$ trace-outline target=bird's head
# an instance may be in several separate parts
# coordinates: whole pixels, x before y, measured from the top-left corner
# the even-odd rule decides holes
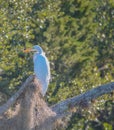
[[[43,52],[42,48],[40,46],[36,45],[34,47],[33,45],[33,50],[40,54],[44,53]]]
[[[33,46],[33,48],[29,48],[22,51],[25,53],[34,52],[41,54],[43,53],[43,52],[42,48],[38,45],[34,45],[36,46]]]

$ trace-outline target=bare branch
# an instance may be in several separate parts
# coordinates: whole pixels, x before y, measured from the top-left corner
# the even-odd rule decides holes
[[[107,84],[99,86],[88,91],[77,96],[70,98],[69,98],[54,105],[50,107],[49,108],[40,93],[41,89],[41,88],[37,79],[32,76],[34,75],[30,76],[20,88],[5,104],[0,107],[0,117],[1,115],[0,122],[0,129],[4,130],[8,130],[7,129],[10,128],[9,130],[36,130],[40,129],[43,130],[47,130],[54,127],[54,125],[57,120],[57,119],[61,119],[61,118],[72,114],[71,108],[75,108],[78,106],[86,107],[87,105],[91,103],[91,101],[105,94],[107,94],[113,91],[114,89],[114,82]],[[12,113],[11,118],[7,118],[4,116],[4,112],[6,112],[13,104],[14,106],[12,107],[16,108],[11,111]],[[10,125],[12,124],[17,124],[15,125]],[[47,126],[50,126],[48,129]],[[20,127],[21,125],[21,129]]]
[[[31,81],[32,83],[32,81],[34,77],[32,74],[31,77],[30,75],[28,79],[27,77],[27,79],[24,83],[20,88],[18,91],[19,92],[17,92],[4,104],[0,107],[0,115],[7,111],[16,101],[17,99],[21,94],[21,92],[22,94],[24,90]]]
[[[83,103],[88,103],[97,98],[105,94],[107,94],[113,91],[114,91],[114,82],[109,83],[104,85],[99,86],[88,91],[77,96],[70,98],[67,99],[52,106],[51,107],[52,111],[54,111],[58,116],[60,115],[64,115],[68,110],[70,106],[73,107],[79,106],[85,104]]]

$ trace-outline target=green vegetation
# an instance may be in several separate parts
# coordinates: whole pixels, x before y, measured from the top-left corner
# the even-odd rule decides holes
[[[26,47],[31,47],[37,44],[41,46],[45,51],[47,56],[50,61],[52,77],[52,82],[50,83],[46,98],[49,104],[53,104],[64,99],[74,96],[86,91],[99,85],[114,81],[114,1],[112,0],[45,0],[0,0],[0,68],[0,99],[2,103],[4,95],[7,99],[14,93],[18,90],[18,86],[20,86],[30,74],[33,74],[32,54],[24,54],[22,50]],[[85,129],[90,130],[110,130],[114,129],[114,109],[113,94],[111,95],[106,95],[100,98],[97,102],[93,104],[94,112],[90,112],[90,109],[80,113],[75,113],[70,121],[67,130],[81,130]]]

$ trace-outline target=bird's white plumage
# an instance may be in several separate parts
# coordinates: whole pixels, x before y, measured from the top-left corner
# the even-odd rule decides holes
[[[36,75],[41,85],[42,89],[42,95],[44,96],[46,93],[48,86],[50,78],[50,69],[49,62],[46,56],[45,55],[45,54],[40,46],[37,45],[33,47],[34,51],[35,49],[36,51],[33,57],[34,67],[34,72]]]

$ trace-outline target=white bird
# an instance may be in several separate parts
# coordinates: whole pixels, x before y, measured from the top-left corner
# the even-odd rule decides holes
[[[45,54],[41,47],[37,45],[36,45],[32,47],[34,48],[32,49],[28,49],[24,50],[24,52],[28,52],[33,51],[35,52],[33,57],[34,67],[34,72],[37,77],[39,81],[41,86],[41,90],[42,90],[41,92],[44,97],[46,93],[48,88],[50,77],[50,67],[49,62],[46,56],[45,55]]]

